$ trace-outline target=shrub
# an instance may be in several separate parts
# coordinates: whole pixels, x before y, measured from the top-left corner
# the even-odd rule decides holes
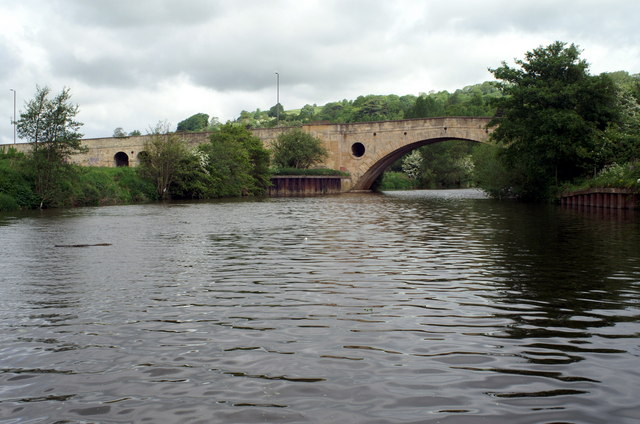
[[[385,172],[383,176],[382,180],[380,184],[377,188],[377,190],[409,190],[415,188],[415,181],[408,177],[405,173],[399,172]]]
[[[5,193],[0,193],[0,211],[14,211],[20,209],[20,208],[17,201],[11,196]]]

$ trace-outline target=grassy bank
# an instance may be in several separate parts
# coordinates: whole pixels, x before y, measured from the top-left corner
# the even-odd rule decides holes
[[[139,176],[136,170],[132,168],[105,168],[72,166],[64,178],[57,182],[55,196],[47,206],[54,207],[92,206],[135,203],[151,201],[156,199],[155,188],[153,184]],[[40,207],[40,199],[34,188],[34,173],[24,155],[14,152],[0,154],[0,211],[10,211],[22,209],[34,209]]]
[[[567,184],[562,186],[560,191],[565,192],[578,191],[593,188],[621,188],[634,190],[640,192],[640,161],[635,161],[622,164],[613,164],[605,167],[597,174],[593,177],[577,181],[572,184]]]

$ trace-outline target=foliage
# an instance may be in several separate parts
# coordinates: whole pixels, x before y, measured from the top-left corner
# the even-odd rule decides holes
[[[0,193],[0,212],[7,211],[15,211],[19,209],[19,206],[16,200],[11,196],[5,193],[1,192]]]
[[[507,168],[499,156],[503,148],[491,145],[482,144],[475,147],[473,151],[473,161],[474,165],[473,172],[473,178],[477,185],[490,196],[498,199],[512,197],[511,186],[511,182],[514,177],[514,171]]]
[[[453,140],[449,140],[424,146],[419,149],[422,159],[421,167],[419,175],[419,187],[432,189],[437,188],[455,188],[468,187],[473,185],[473,172],[474,164],[471,158],[471,153],[476,143]]]
[[[158,123],[155,128],[152,128],[149,133],[150,137],[145,143],[144,151],[146,155],[143,155],[139,170],[142,176],[155,182],[157,196],[161,199],[167,199],[170,195],[169,188],[190,154],[186,144],[178,135],[170,133],[166,123]]]
[[[591,188],[610,187],[634,189],[640,192],[640,160],[620,164],[614,163],[606,166],[601,170],[594,177],[579,181],[574,184],[567,184],[563,186],[563,191],[568,191],[579,190],[587,188]]]
[[[405,173],[399,172],[385,172],[383,176],[381,181],[377,183],[375,190],[409,190],[415,188],[415,180],[410,179]]]
[[[617,100],[620,117],[617,122],[612,122],[606,129],[602,143],[596,153],[599,163],[609,164],[631,162],[640,160],[640,74],[630,75],[626,72],[617,72],[609,74],[616,85],[617,91]]]
[[[279,118],[280,116],[284,116],[284,107],[279,103],[275,104],[277,105],[272,106],[269,110],[267,114],[268,116],[274,118],[272,117]]]
[[[177,132],[192,132],[205,131],[209,124],[209,115],[204,113],[197,113],[182,121],[177,124]]]
[[[592,170],[598,165],[595,155],[607,125],[617,117],[615,85],[607,75],[589,76],[587,63],[581,59],[579,49],[573,44],[567,47],[565,43],[556,42],[546,47],[540,47],[525,54],[525,60],[516,60],[517,68],[511,68],[504,61],[501,67],[491,70],[497,79],[502,81],[499,86],[505,96],[495,99],[494,104],[500,112],[500,118],[495,118],[490,125],[497,127],[491,136],[494,141],[505,148],[499,157],[514,175],[510,182],[512,192],[522,199],[541,200],[549,198],[558,184],[579,177]]]
[[[305,169],[323,161],[328,155],[328,151],[322,146],[322,141],[299,128],[295,128],[280,135],[272,145],[273,161],[276,166],[288,168],[300,168]]]
[[[410,154],[405,156],[402,162],[402,170],[410,179],[415,180],[421,175],[421,169],[423,162],[423,158],[419,150],[413,150]]]
[[[25,209],[36,208],[39,204],[39,199],[33,188],[33,181],[28,173],[25,165],[27,161],[25,156],[10,149],[9,152],[0,154],[0,192],[4,198],[0,210],[14,210],[17,208]]]
[[[49,206],[56,206],[64,202],[69,190],[62,183],[65,179],[72,178],[75,170],[68,162],[71,155],[83,151],[81,140],[82,135],[78,130],[83,124],[75,120],[79,107],[70,102],[70,91],[66,88],[58,95],[49,100],[50,89],[37,87],[35,97],[26,103],[26,111],[22,113],[17,123],[17,130],[20,137],[32,143],[32,150],[29,161],[29,166],[35,185],[35,191],[40,198],[40,207]]]
[[[156,198],[155,188],[152,183],[142,178],[135,169],[127,167],[112,168],[108,167],[79,167],[78,178],[70,182],[72,195],[67,206],[95,206],[146,202]]]
[[[124,131],[122,127],[118,127],[114,129],[113,136],[115,138],[123,138],[127,137],[127,133]]]
[[[446,91],[422,93],[418,96],[412,95],[399,96],[394,94],[384,95],[366,95],[360,96],[353,100],[344,99],[327,103],[323,106],[305,104],[301,109],[285,111],[282,107],[278,109],[280,113],[278,125],[296,126],[319,121],[334,123],[344,123],[444,116],[492,116],[495,112],[495,108],[491,105],[491,100],[502,95],[495,82],[487,82],[459,89],[452,93]],[[257,109],[253,112],[243,110],[235,121],[249,128],[272,127],[276,125],[276,105],[266,111]]]
[[[59,181],[59,185],[64,189],[65,198],[57,199],[52,205],[57,207],[80,206],[91,206],[140,202],[151,200],[155,198],[154,185],[139,177],[135,169],[126,167],[109,168],[71,166],[74,172]],[[0,192],[2,196],[0,210],[31,209],[38,208],[40,201],[35,191],[30,159],[19,154],[14,156],[0,155]]]
[[[210,135],[210,142],[200,146],[200,150],[207,158],[206,168],[216,188],[212,196],[217,197],[247,195],[260,195],[265,193],[270,183],[270,160],[269,153],[263,146],[262,141],[245,128],[231,123],[227,123],[221,126],[219,131]]]

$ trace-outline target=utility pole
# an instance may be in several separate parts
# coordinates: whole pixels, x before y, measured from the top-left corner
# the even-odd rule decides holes
[[[9,90],[12,91],[13,91],[14,103],[13,121],[14,131],[14,144],[16,144],[16,123],[17,125],[16,118],[16,90],[12,89]]]
[[[275,74],[277,78],[277,94],[276,113],[276,122],[278,125],[279,121],[279,104],[280,106],[279,97],[279,73],[277,72],[275,72]]]

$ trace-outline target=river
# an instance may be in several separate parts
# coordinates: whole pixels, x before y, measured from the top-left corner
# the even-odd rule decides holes
[[[640,423],[640,220],[637,212],[574,211],[556,207],[491,201],[474,190],[346,194],[329,197],[173,203],[71,209],[0,216],[0,423],[443,423],[447,424],[506,423]]]

